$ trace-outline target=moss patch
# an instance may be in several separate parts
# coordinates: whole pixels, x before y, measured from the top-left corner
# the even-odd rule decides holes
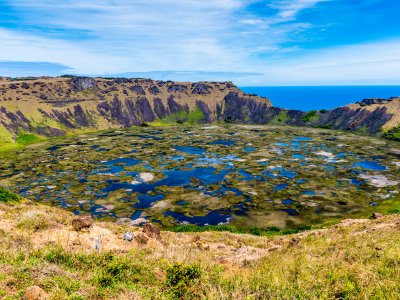
[[[42,138],[34,134],[28,133],[21,133],[21,134],[17,136],[16,141],[17,144],[22,145],[28,145],[42,140]]]

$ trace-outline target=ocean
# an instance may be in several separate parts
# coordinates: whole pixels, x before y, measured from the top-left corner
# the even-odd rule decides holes
[[[269,98],[272,102],[274,106],[276,106],[288,109],[295,109],[305,111],[324,109],[331,109],[360,101],[366,98],[388,98],[396,96],[400,96],[400,86],[270,86],[272,87],[264,86],[260,87],[240,87],[244,92],[251,94],[255,94]]]

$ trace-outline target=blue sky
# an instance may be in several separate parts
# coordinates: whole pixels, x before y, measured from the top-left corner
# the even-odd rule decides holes
[[[240,85],[347,85],[400,84],[400,1],[394,0],[232,0],[67,0],[60,1],[41,0],[0,0],[0,75],[11,76],[76,74],[114,76],[134,76],[176,80],[231,80]]]

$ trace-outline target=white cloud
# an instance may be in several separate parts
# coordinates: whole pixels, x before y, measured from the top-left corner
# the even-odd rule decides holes
[[[328,0],[276,0],[271,3],[270,2],[269,6],[274,9],[276,9],[280,12],[276,15],[280,21],[284,21],[293,20],[296,16],[297,14],[303,10],[311,8],[318,4],[318,3],[323,2],[330,1]]]
[[[312,28],[312,24],[296,21],[301,12],[328,0],[272,0],[268,1],[252,0],[152,0],[66,0],[62,1],[44,0],[14,0],[8,2],[20,19],[19,29],[0,29],[1,50],[0,61],[14,61],[58,63],[72,67],[77,74],[104,74],[174,70],[179,71],[196,71],[198,75],[188,74],[188,79],[202,77],[219,71],[219,76],[229,76],[229,72],[236,72],[237,84],[247,84],[251,73],[264,73],[266,76],[252,75],[253,84],[313,84],[333,82],[392,80],[400,78],[400,44],[396,41],[309,51],[305,53],[296,45],[287,45],[298,34]],[[274,14],[267,16],[257,14],[246,9],[251,3],[264,4],[274,10]],[[246,74],[246,79],[240,79],[238,74]]]
[[[332,85],[336,84],[341,85],[364,84],[400,84],[400,40],[391,40],[379,42],[337,47],[328,49],[310,51],[302,55],[295,58],[278,60],[272,63],[265,64],[260,70],[266,75],[258,78],[254,78],[253,84],[257,85],[260,81],[270,85]]]

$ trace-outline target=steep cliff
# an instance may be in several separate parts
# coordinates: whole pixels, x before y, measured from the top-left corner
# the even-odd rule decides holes
[[[220,122],[305,126],[339,129],[371,134],[377,134],[394,129],[396,137],[400,122],[400,98],[382,99],[368,99],[361,102],[327,111],[319,111],[305,112],[274,107],[268,99],[246,94],[230,82],[201,82],[197,83],[164,81],[155,81],[146,79],[71,77],[60,77],[54,78],[42,77],[17,80],[0,78],[0,144],[14,143],[21,134],[31,133],[40,136],[62,136],[68,133],[145,125],[149,123],[161,124],[186,123],[190,124]]]
[[[225,99],[231,99],[251,105],[249,121],[257,122],[258,111],[263,111],[272,105],[268,99],[252,95],[246,95],[230,82],[204,82],[194,83],[165,81],[155,81],[147,79],[129,79],[121,78],[113,79],[82,77],[62,78],[36,78],[18,81],[3,78],[0,83],[0,135],[14,141],[21,132],[29,132],[44,136],[61,136],[72,131],[78,132],[84,130],[99,130],[113,128],[121,128],[141,125],[153,122],[176,123],[209,123],[223,119],[225,112]]]

